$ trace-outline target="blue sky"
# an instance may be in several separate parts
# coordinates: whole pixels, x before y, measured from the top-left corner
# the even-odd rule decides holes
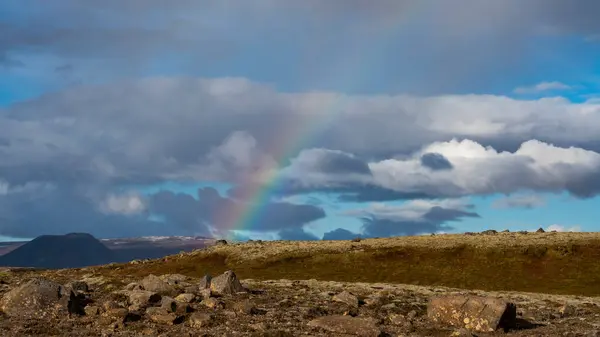
[[[407,0],[256,1],[188,2],[110,0],[99,3],[70,1],[6,0],[0,8],[0,240],[79,231],[102,237],[157,235],[196,235],[245,238],[319,239],[477,231],[488,229],[532,230],[537,228],[591,231],[599,229],[593,214],[600,204],[600,24],[596,18],[600,5],[594,1],[533,1]]]

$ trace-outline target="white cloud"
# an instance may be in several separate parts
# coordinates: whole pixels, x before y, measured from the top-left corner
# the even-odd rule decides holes
[[[105,213],[110,214],[133,215],[143,213],[146,209],[146,205],[145,201],[141,195],[134,193],[130,193],[128,194],[123,194],[119,195],[113,194],[107,196],[103,201],[100,206],[101,211]]]
[[[472,206],[467,199],[459,199],[427,200],[411,200],[398,205],[393,205],[382,203],[373,203],[366,207],[362,208],[354,209],[341,212],[342,215],[355,216],[355,217],[372,216],[379,219],[394,221],[413,221],[417,222],[422,221],[426,221],[423,217],[435,207],[440,207],[446,209],[467,212]]]
[[[549,91],[560,91],[571,90],[572,87],[563,83],[556,81],[550,82],[542,82],[530,87],[519,87],[514,90],[515,93],[520,94],[528,94],[541,93]]]
[[[421,191],[450,197],[495,192],[510,193],[520,189],[548,190],[583,189],[582,179],[598,172],[598,153],[581,148],[564,146],[564,144],[594,144],[600,141],[600,104],[572,103],[562,98],[548,98],[528,101],[490,95],[450,95],[427,97],[400,95],[345,95],[329,92],[299,93],[281,93],[268,86],[242,79],[152,78],[95,87],[78,87],[5,108],[0,119],[0,133],[12,146],[0,148],[0,173],[9,184],[17,184],[29,181],[83,183],[139,182],[183,179],[244,181],[247,176],[263,181],[279,168],[275,160],[296,150],[302,151],[284,171],[311,186],[327,183],[369,182],[398,191]],[[428,151],[443,154],[455,168],[432,172],[421,165],[419,157]],[[360,166],[360,158],[372,158],[369,167],[375,178],[366,177]],[[506,152],[487,145],[522,144],[516,152]],[[355,167],[355,171],[344,171],[341,164]],[[311,134],[309,150],[301,146],[308,138]],[[318,171],[310,165],[319,162]]]
[[[573,226],[569,227],[561,225],[555,224],[548,226],[545,231],[569,232],[581,232],[581,227],[579,226]]]
[[[600,174],[600,153],[573,147],[563,148],[535,140],[525,142],[514,152],[499,152],[490,147],[485,147],[473,141],[467,140],[459,141],[454,139],[448,142],[438,142],[428,145],[411,157],[404,159],[390,159],[369,164],[376,184],[399,192],[425,192],[433,195],[450,196],[458,196],[474,194],[511,193],[523,190],[554,191],[568,190],[573,193],[583,195],[600,192],[599,187],[587,182]],[[421,166],[418,158],[424,153],[434,152],[443,155],[453,166],[452,170],[432,171]]]

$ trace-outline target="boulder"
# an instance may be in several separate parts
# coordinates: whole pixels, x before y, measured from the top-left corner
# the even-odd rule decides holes
[[[359,304],[359,300],[358,300],[357,296],[354,295],[346,291],[344,291],[340,293],[334,296],[333,296],[332,300],[338,302],[344,303],[352,307],[357,308],[358,308]]]
[[[166,282],[167,284],[172,285],[177,285],[183,283],[189,279],[187,276],[180,274],[164,274],[166,275],[161,275],[159,278]]]
[[[450,295],[448,296],[440,296],[432,298],[428,306],[427,313],[430,320],[436,323],[448,325],[458,328],[465,328],[472,331],[483,332],[492,332],[502,328],[507,329],[514,327],[516,323],[516,306],[501,299],[491,297],[460,295]]]
[[[210,289],[214,294],[221,295],[228,295],[235,294],[239,292],[245,292],[246,290],[241,284],[233,271],[226,271],[226,272],[212,279],[210,283]]]
[[[96,306],[86,306],[84,309],[86,315],[91,316],[96,316],[100,314],[100,307]]]
[[[161,301],[162,296],[155,292],[144,290],[134,290],[132,291],[124,291],[114,292],[117,294],[122,294],[126,296],[128,300],[128,304],[138,309],[144,308],[152,305]]]
[[[44,278],[34,278],[6,293],[0,300],[0,309],[7,315],[11,317],[30,318],[42,318],[52,314],[64,313],[73,314],[83,314],[83,304],[80,297],[76,296],[72,290],[67,289],[62,285]]]
[[[140,282],[141,287],[145,290],[157,293],[161,295],[172,296],[176,296],[178,292],[176,288],[160,278],[156,276],[151,274],[145,278]]]
[[[83,281],[73,281],[71,282],[66,284],[65,287],[65,288],[73,290],[75,292],[87,292],[89,291],[89,287],[87,283]]]
[[[245,300],[238,302],[234,303],[233,307],[234,311],[240,314],[250,315],[254,315],[259,313],[259,311],[256,307],[251,301],[247,300]]]
[[[369,317],[356,317],[341,315],[333,315],[327,316],[319,317],[310,321],[307,326],[323,329],[333,334],[343,334],[368,337],[377,337],[381,335],[381,330],[378,328],[376,319]]]
[[[146,310],[146,314],[150,320],[160,324],[172,325],[181,323],[184,319],[184,316],[178,315],[172,312],[168,312],[165,308],[159,307],[151,307]]]
[[[205,289],[209,289],[210,287],[211,282],[212,278],[211,275],[207,275],[209,274],[205,275],[200,279],[198,286],[199,290]]]
[[[196,297],[196,295],[192,293],[184,293],[175,297],[175,300],[179,302],[186,303],[191,303],[195,301]]]
[[[193,328],[203,328],[207,327],[211,325],[214,319],[215,318],[211,315],[206,313],[195,313],[191,314],[188,320],[188,325]]]

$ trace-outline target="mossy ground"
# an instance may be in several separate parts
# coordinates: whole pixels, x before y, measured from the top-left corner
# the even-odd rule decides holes
[[[215,275],[232,268],[241,279],[311,279],[350,282],[375,282],[437,285],[456,288],[504,291],[517,291],[594,296],[600,295],[600,236],[596,233],[553,233],[529,234],[503,233],[494,235],[445,235],[364,240],[360,242],[343,241],[246,243],[212,247],[186,254],[175,255],[141,264],[127,264],[94,268],[95,273],[126,277],[137,277],[153,274],[179,273],[197,277],[207,274]]]

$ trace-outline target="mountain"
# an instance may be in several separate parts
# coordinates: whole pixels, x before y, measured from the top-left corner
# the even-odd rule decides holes
[[[0,257],[0,266],[51,268],[72,268],[105,264],[119,260],[117,255],[96,238],[89,234],[83,233],[72,233],[64,235],[46,235],[40,236],[28,242]]]
[[[97,239],[90,234],[80,233],[72,233],[65,235],[44,235],[27,242],[0,242],[0,266],[36,267],[41,268],[73,268],[119,262],[125,262],[137,259],[154,259],[182,252],[188,252],[215,244],[213,239],[203,237],[169,236],[158,236],[130,238]]]

